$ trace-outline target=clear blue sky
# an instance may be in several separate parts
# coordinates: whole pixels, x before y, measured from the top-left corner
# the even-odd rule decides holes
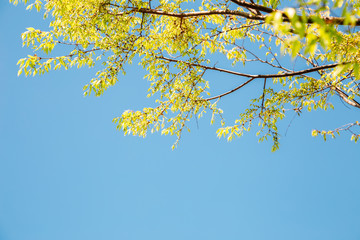
[[[15,7],[4,0],[0,2],[0,65],[1,79],[0,108],[0,240],[168,240],[322,240],[360,240],[360,145],[349,141],[349,135],[325,142],[310,135],[311,129],[316,128],[330,129],[359,119],[360,114],[358,110],[346,108],[337,98],[333,98],[337,111],[306,113],[300,118],[294,118],[285,136],[286,127],[291,121],[292,115],[284,120],[280,151],[270,153],[270,143],[258,143],[253,132],[230,143],[216,138],[214,126],[210,126],[206,119],[199,121],[199,129],[194,122],[192,132],[183,136],[180,146],[172,152],[171,146],[175,138],[156,135],[151,135],[146,138],[126,137],[116,130],[111,120],[126,109],[137,109],[144,106],[147,84],[136,66],[128,68],[129,72],[116,87],[111,88],[102,97],[83,97],[82,88],[92,76],[94,71],[86,69],[55,72],[39,77],[17,77],[17,60],[32,53],[30,49],[22,48],[20,35],[26,27],[45,28],[49,25],[35,12],[26,12],[23,4]],[[242,96],[248,92],[243,90],[223,100],[223,109],[235,110],[248,102],[242,102]],[[220,80],[213,76],[212,82]]]

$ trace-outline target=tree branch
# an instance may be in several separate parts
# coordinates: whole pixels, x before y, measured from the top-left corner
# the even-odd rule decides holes
[[[279,12],[283,13],[283,21],[288,22],[289,20],[285,14],[281,11],[260,5],[259,4],[251,3],[241,0],[229,0],[232,2],[238,5],[239,6],[247,8],[247,9],[251,9],[268,13],[272,13],[276,11]],[[328,24],[341,25],[352,25],[349,23],[345,23],[345,18],[343,17],[332,17],[322,16],[321,19]],[[311,24],[315,22],[312,19],[313,15],[309,15],[308,17],[307,15],[307,23]],[[360,20],[358,17],[355,22],[355,26],[360,26]],[[299,18],[301,18],[300,15]]]
[[[251,9],[260,11],[268,13],[271,13],[277,10],[270,8],[269,8],[258,4],[246,2],[247,1],[237,0],[232,0],[230,1],[242,7],[250,8]]]
[[[265,97],[266,83],[267,79],[265,77],[264,81],[263,90],[262,99],[261,108],[261,112],[264,108],[264,103]]]
[[[205,99],[204,100],[204,101],[208,101],[220,98],[231,93],[236,91],[240,89],[255,79],[256,78],[250,78],[249,80],[237,87],[229,91],[219,95]]]
[[[248,19],[257,20],[265,20],[265,16],[258,16],[244,12],[233,10],[226,9],[224,10],[201,11],[187,12],[181,12],[183,13],[175,12],[171,12],[154,9],[144,8],[129,8],[129,12],[124,12],[116,13],[108,12],[109,14],[119,16],[133,12],[144,13],[156,15],[168,16],[180,18],[199,17],[199,16],[220,15],[225,15],[240,16]]]
[[[214,67],[207,66],[199,64],[193,63],[189,63],[184,61],[178,60],[173,59],[165,57],[159,57],[159,59],[162,59],[171,62],[180,62],[194,66],[201,67],[201,68],[223,72],[239,76],[247,77],[256,79],[257,78],[269,78],[286,77],[300,75],[326,69],[333,68],[335,67],[347,63],[337,63],[320,66],[307,69],[299,71],[295,71],[283,73],[273,74],[261,74],[255,75],[251,74],[241,73],[225,69]]]
[[[349,96],[341,90],[339,88],[335,87],[335,89],[334,89],[345,102],[354,107],[360,108],[360,102],[359,104],[356,100],[352,99],[349,99]]]
[[[130,7],[128,12],[115,13],[107,12],[112,15],[121,15],[128,14],[132,12],[146,13],[151,14],[168,16],[182,18],[203,16],[214,15],[227,15],[240,16],[248,19],[255,20],[266,20],[267,15],[252,14],[245,12],[234,10],[225,9],[225,10],[200,11],[188,12],[181,12],[183,13],[175,12],[171,12],[154,9],[148,8],[140,8]],[[247,9],[252,9],[252,10],[265,12],[269,14],[277,11],[283,13],[283,21],[288,22],[290,21],[287,17],[282,11],[263,6],[258,4],[252,3],[247,2],[242,0],[230,0],[234,3],[238,5]],[[344,17],[329,17],[323,16],[320,18],[329,24],[342,25],[351,25],[351,23],[346,22]],[[307,18],[307,24],[315,23],[312,19],[313,15],[309,15]],[[360,18],[357,18],[354,24],[357,26],[360,26]],[[107,3],[102,6],[108,5],[115,7],[119,7],[118,5],[109,3]]]
[[[267,78],[286,77],[300,75],[326,69],[333,68],[339,65],[345,64],[347,63],[338,63],[325,65],[299,71],[295,71],[291,72],[274,74],[260,74],[256,75],[241,73],[225,69],[215,67],[211,67],[199,64],[184,62],[186,61],[177,60],[165,57],[161,57],[158,59],[162,59],[171,62],[176,62],[176,63],[180,62],[188,64],[192,66],[200,67],[209,70],[213,70],[227,73],[239,76],[245,77],[249,77],[250,79],[244,83],[237,87],[229,91],[219,95],[209,98],[203,100],[209,101],[220,98],[233,92],[243,87],[255,79],[260,78],[265,78],[264,85],[265,86]],[[338,88],[335,88],[334,89],[344,101],[350,105],[355,107],[360,108],[360,103],[353,99],[349,99],[347,94],[342,91]]]
[[[132,12],[144,13],[158,15],[168,16],[180,18],[197,17],[201,16],[218,15],[225,15],[240,16],[248,19],[255,20],[265,20],[268,15],[258,15],[240,11],[227,9],[223,10],[202,11],[186,12],[172,12],[159,10],[155,9],[145,8],[135,8],[131,7],[128,12],[124,12],[116,13],[108,12],[109,14],[118,16],[131,13]],[[282,11],[270,8],[260,5],[243,1],[237,0],[230,0],[240,6],[251,9],[265,12],[270,13],[277,11],[283,13],[283,21],[288,22],[290,21],[287,17]],[[329,24],[340,25],[352,25],[351,23],[346,22],[344,17],[330,17],[322,16],[321,19],[325,22]],[[311,17],[316,17],[313,15],[307,15],[307,23],[314,23]],[[357,18],[354,25],[360,26],[360,18]],[[112,6],[117,7],[119,6],[113,4],[104,4]]]

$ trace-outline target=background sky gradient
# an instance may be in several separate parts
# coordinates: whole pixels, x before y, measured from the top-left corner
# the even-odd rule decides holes
[[[142,79],[143,71],[137,66],[128,67],[128,74],[100,97],[83,97],[82,88],[92,77],[96,69],[75,69],[52,72],[40,77],[17,77],[17,60],[32,53],[31,49],[22,48],[20,34],[28,27],[47,29],[49,23],[42,20],[42,15],[35,12],[27,12],[22,4],[16,7],[3,0],[0,4],[0,70],[1,74],[0,113],[0,240],[206,240],[339,240],[360,240],[360,145],[349,141],[350,135],[344,134],[336,140],[324,141],[320,138],[311,137],[312,128],[331,129],[359,119],[360,111],[346,107],[336,97],[332,97],[337,111],[305,113],[301,118],[290,116],[283,121],[281,130],[282,138],[279,152],[271,153],[271,143],[258,143],[254,131],[230,143],[216,137],[216,126],[210,126],[207,118],[191,123],[192,131],[184,134],[178,148],[170,150],[175,138],[153,134],[144,139],[130,136],[124,137],[111,121],[126,109],[140,109],[154,100],[145,98],[148,83]],[[221,106],[229,115],[248,103],[242,97],[253,90],[237,92],[225,98]],[[223,86],[224,79],[215,74],[208,79],[226,89],[236,86],[236,82]],[[247,69],[251,72],[257,69]]]

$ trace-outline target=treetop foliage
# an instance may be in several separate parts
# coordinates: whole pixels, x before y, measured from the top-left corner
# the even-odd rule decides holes
[[[22,35],[23,45],[31,48],[38,53],[19,60],[19,74],[38,75],[62,68],[92,66],[100,63],[104,66],[84,88],[84,94],[100,96],[108,88],[114,85],[125,72],[124,67],[135,59],[147,72],[146,79],[151,83],[147,96],[154,98],[157,105],[137,111],[127,110],[113,121],[124,133],[146,137],[146,133],[159,131],[163,134],[177,135],[177,145],[183,130],[188,128],[187,123],[191,118],[199,118],[208,112],[212,115],[211,123],[218,119],[221,125],[216,134],[230,140],[255,127],[260,141],[269,138],[273,140],[273,151],[279,148],[278,121],[291,111],[301,115],[303,110],[334,108],[329,99],[333,95],[337,95],[351,107],[360,108],[356,99],[360,97],[360,35],[358,31],[360,24],[360,0],[311,0],[307,1],[299,0],[295,2],[275,0],[204,0],[200,1],[176,0],[56,0],[32,1],[22,0],[29,9],[35,8],[44,12],[44,17],[50,19],[50,31],[29,28]],[[233,123],[228,124],[222,116],[222,110],[218,107],[223,97],[244,88],[254,80],[263,82],[259,96],[253,96],[248,106]],[[210,83],[207,79],[213,71],[238,77],[240,83],[237,87],[218,95],[210,95]],[[360,136],[356,131],[360,126],[360,122],[356,121],[330,131],[314,130],[311,134],[334,137],[342,131],[350,132],[352,140],[357,141]],[[246,72],[246,65],[255,64],[269,72],[263,74]],[[64,51],[63,55],[53,56],[51,52],[55,47]],[[19,0],[10,0],[13,4],[18,4]]]

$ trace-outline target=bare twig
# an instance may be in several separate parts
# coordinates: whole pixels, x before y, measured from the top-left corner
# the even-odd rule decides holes
[[[224,93],[217,96],[216,96],[209,98],[203,100],[208,101],[220,98],[236,91],[240,89],[255,79],[256,78],[250,78],[249,80],[237,87],[229,91]]]
[[[263,92],[262,96],[261,111],[264,109],[264,104],[265,94],[266,84],[267,78],[264,78]]]

